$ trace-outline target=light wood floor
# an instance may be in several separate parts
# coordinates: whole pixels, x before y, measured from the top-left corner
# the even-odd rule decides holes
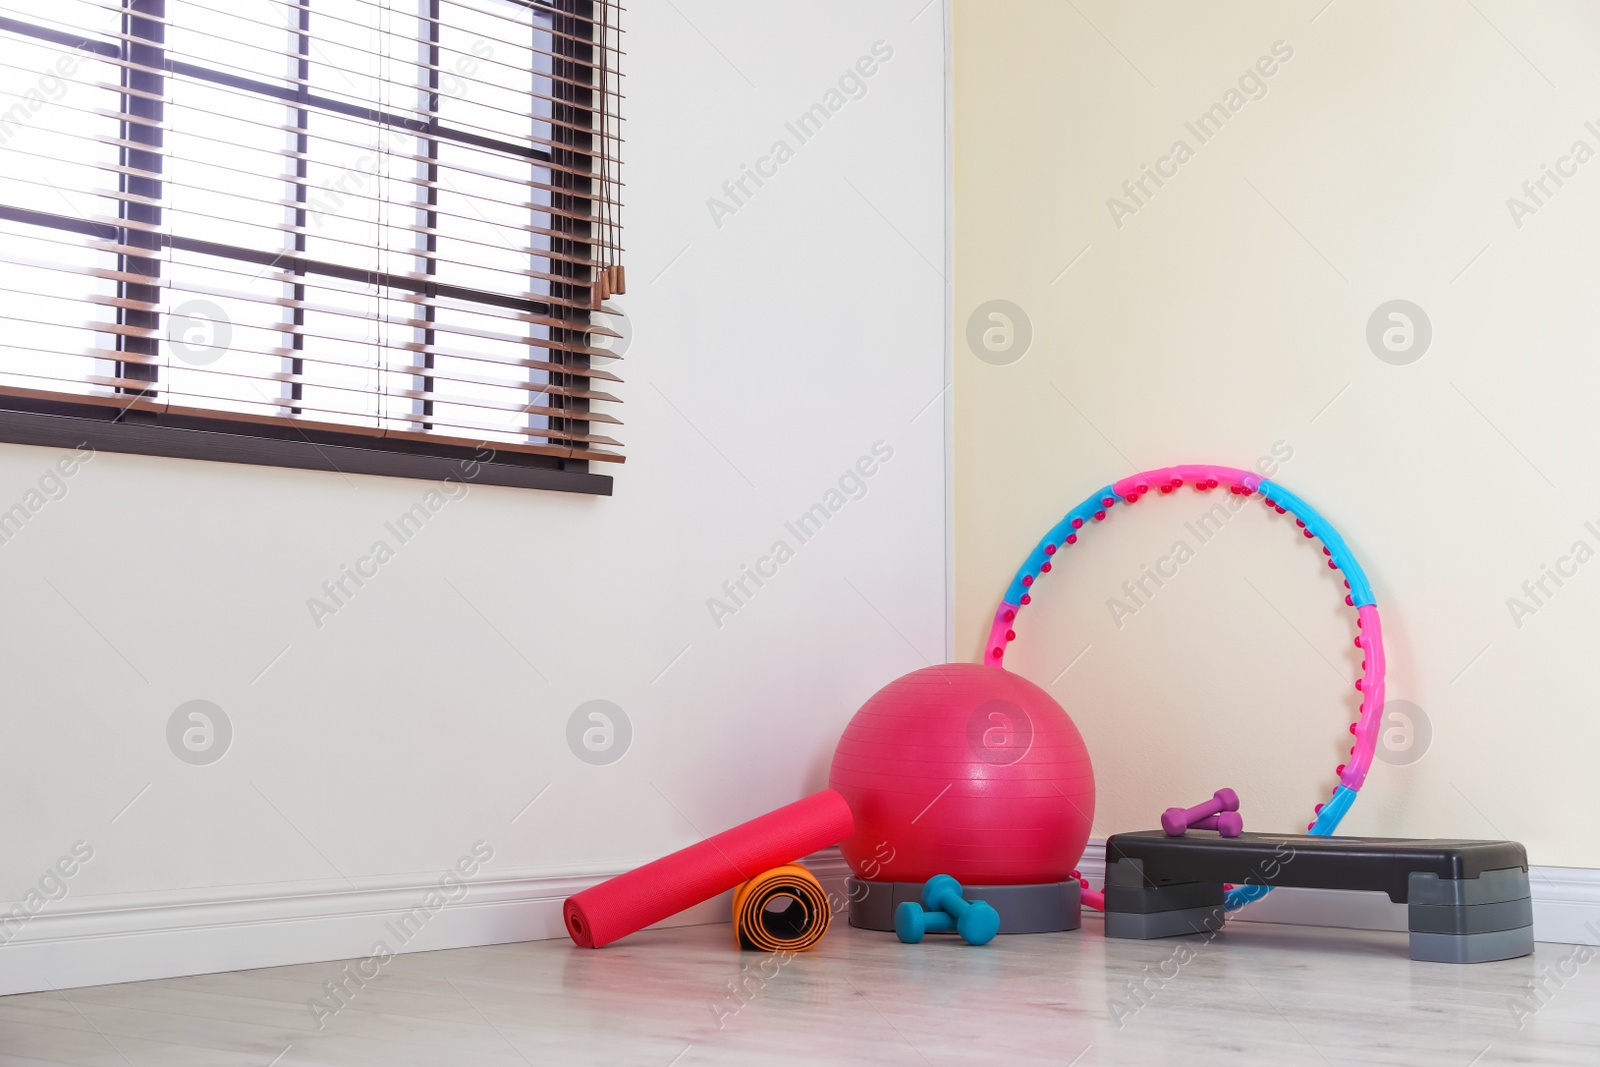
[[[1076,934],[1003,937],[980,949],[942,938],[904,947],[888,936],[836,927],[816,950],[785,961],[732,949],[726,925],[646,932],[600,951],[579,950],[564,940],[408,955],[392,959],[320,1029],[308,1002],[340,975],[340,964],[319,964],[0,998],[0,1065],[82,1064],[115,1067],[249,1067],[589,1064],[688,1067],[706,1064],[1052,1064],[1059,1065],[1422,1064],[1461,1067],[1507,1064],[1600,1065],[1600,960],[1581,964],[1572,947],[1542,944],[1531,959],[1464,967],[1409,962],[1403,935],[1250,924],[1232,925],[1218,940],[1106,941],[1093,918]],[[1547,974],[1541,997],[1531,998],[1527,986]],[[743,1001],[728,990],[744,974]],[[1142,979],[1146,992],[1135,999],[1128,984]]]

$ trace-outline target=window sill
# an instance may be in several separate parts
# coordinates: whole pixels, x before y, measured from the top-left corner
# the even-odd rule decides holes
[[[191,419],[180,425],[130,418],[117,421],[113,414],[89,410],[79,415],[0,408],[0,442],[71,448],[86,444],[97,451],[341,473],[434,480],[450,477],[466,483],[612,496],[613,477],[587,472],[585,461],[499,451],[487,460],[475,449],[398,443],[381,449],[371,447],[372,437],[328,433],[298,434],[292,426],[280,434],[242,434],[225,423],[212,427]]]

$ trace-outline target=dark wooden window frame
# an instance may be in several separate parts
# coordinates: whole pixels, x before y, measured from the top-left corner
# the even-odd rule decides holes
[[[588,460],[495,449],[493,441],[476,448],[298,426],[290,421],[250,421],[146,411],[55,397],[0,396],[0,442],[59,447],[82,446],[111,452],[434,480],[449,476],[477,483],[611,496],[613,477],[590,472]],[[165,72],[124,70],[124,86],[160,97],[166,75],[190,78],[271,97],[298,108],[302,128],[311,107],[410,131],[425,140],[433,156],[441,139],[465,143],[551,164],[552,206],[589,211],[596,193],[594,180],[581,176],[595,164],[593,137],[568,129],[569,147],[538,149],[450,128],[432,116],[424,121],[310,94],[304,86],[279,86],[170,58],[163,47],[166,0],[127,0],[122,32],[136,41],[100,41],[2,16],[0,30]],[[119,271],[159,278],[162,251],[169,248],[309,275],[372,283],[393,290],[448,297],[559,318],[574,316],[569,306],[431,281],[345,267],[285,252],[252,249],[136,227],[119,227],[0,204],[0,219],[97,238],[151,252],[146,256],[119,253]],[[601,94],[589,89],[599,42],[593,42],[597,0],[515,0],[551,19],[556,32],[551,85],[557,116],[572,119],[594,114]],[[121,149],[123,165],[156,174],[163,168],[160,127],[124,121],[121,138],[151,147]],[[540,269],[573,278],[570,283],[552,283],[551,295],[588,305],[593,295],[577,264],[553,258]],[[551,350],[548,359],[570,369],[551,373],[551,385],[588,388],[589,355]],[[578,221],[567,234],[551,239],[551,252],[582,261],[590,255],[591,224]],[[549,394],[550,403],[571,411],[551,428],[587,431],[588,399]],[[118,377],[152,381],[151,389],[130,393],[131,399],[157,396],[159,367],[141,362],[118,362]],[[160,226],[161,208],[122,200],[122,219]],[[131,93],[123,101],[129,113],[160,122],[163,104]],[[160,286],[118,282],[120,298],[159,303]],[[159,200],[160,181],[123,174],[124,191]],[[160,313],[122,308],[120,322],[159,331]],[[118,350],[156,354],[157,338],[118,336]],[[302,67],[311,4],[299,0]],[[583,343],[586,332],[552,329],[551,339]],[[433,272],[434,237],[418,253]],[[297,198],[304,202],[308,185],[297,183]],[[437,42],[422,37],[418,43],[437,50]],[[296,235],[296,251],[303,251],[303,237]]]

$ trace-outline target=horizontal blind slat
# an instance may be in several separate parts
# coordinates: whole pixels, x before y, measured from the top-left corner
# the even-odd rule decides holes
[[[234,271],[219,265],[207,267],[214,272],[234,274],[253,279],[259,278],[312,285],[332,291],[351,293],[358,292],[342,279],[320,272],[317,263],[296,264],[296,257],[285,252],[277,257],[283,264],[283,269],[274,273]],[[367,274],[371,284],[390,289],[395,299],[472,311],[479,314],[496,315],[505,310],[518,314],[539,314],[481,302],[469,307],[462,298],[447,295],[441,290],[438,296],[426,296],[421,290],[429,280],[427,275],[389,275],[395,281],[408,280],[417,285],[417,289],[403,288],[377,280],[375,275]],[[36,242],[59,248],[64,252],[75,250],[148,258],[153,254],[150,248],[57,231],[42,231]],[[580,303],[534,290],[502,293],[509,299],[617,317],[622,314],[617,308],[605,306],[597,310],[589,303]],[[92,270],[93,276],[147,284],[151,279],[105,272],[107,267]],[[575,278],[539,272],[524,272],[528,277],[567,284],[584,284]],[[581,332],[583,327],[561,320],[561,328]],[[5,262],[10,254],[0,245],[0,262]],[[168,253],[154,253],[164,262],[170,262]],[[291,273],[302,269],[307,273]]]

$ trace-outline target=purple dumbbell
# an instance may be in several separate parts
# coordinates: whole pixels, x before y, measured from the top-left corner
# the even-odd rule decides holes
[[[1239,837],[1243,829],[1242,816],[1236,811],[1223,811],[1217,815],[1203,818],[1191,824],[1188,828],[1193,829],[1215,830],[1224,838]]]
[[[1212,799],[1187,809],[1174,807],[1166,810],[1161,817],[1162,828],[1169,837],[1182,836],[1188,828],[1196,825],[1202,820],[1228,812],[1237,812],[1240,806],[1238,796],[1232,789],[1225,788],[1217,790]]]

